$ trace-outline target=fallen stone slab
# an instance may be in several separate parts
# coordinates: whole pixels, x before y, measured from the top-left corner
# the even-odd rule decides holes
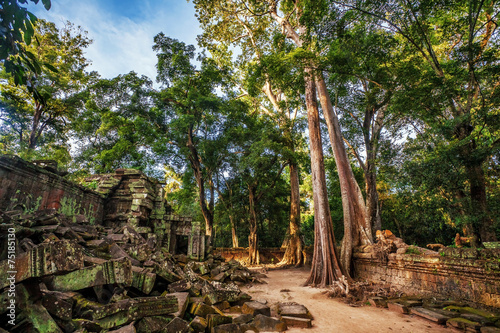
[[[154,287],[156,279],[156,274],[151,272],[151,269],[147,268],[143,268],[132,266],[132,282],[131,286],[141,291],[147,295],[151,293],[151,292]]]
[[[241,310],[243,314],[250,314],[255,317],[256,315],[261,314],[270,317],[270,307],[259,302],[252,301],[250,302],[245,302]]]
[[[73,306],[74,302],[71,293],[64,293],[52,291],[44,291],[42,298],[42,304],[51,315],[60,319],[70,321],[72,318],[72,314]]]
[[[251,322],[253,319],[254,318],[252,314],[242,314],[237,317],[233,319],[233,323],[240,324],[245,324]]]
[[[159,333],[163,331],[168,324],[172,319],[168,317],[162,316],[152,316],[150,317],[145,317],[139,320],[135,326],[138,333]]]
[[[84,265],[83,256],[83,252],[81,246],[72,241],[63,240],[63,241],[48,243],[42,243],[29,251],[19,255],[13,260],[4,260],[0,262],[0,289],[9,285],[13,277],[16,284],[29,278],[42,277],[47,275],[63,273],[81,269]]]
[[[138,332],[132,322],[131,324],[128,325],[120,328],[116,330],[112,330],[108,332],[112,333],[135,333],[140,332],[139,330]]]
[[[388,309],[392,311],[404,314],[409,314],[409,310],[407,306],[403,304],[396,302],[388,302],[387,305],[388,305]]]
[[[308,318],[291,317],[287,316],[281,316],[280,319],[285,323],[288,328],[290,327],[307,328],[311,328],[312,326],[312,320]]]
[[[421,307],[412,307],[410,311],[412,315],[413,314],[421,317],[436,323],[438,324],[445,325],[447,321],[451,317],[445,316],[435,311]]]
[[[218,314],[211,314],[207,315],[207,327],[210,333],[211,331],[212,333],[212,329],[220,325],[226,324],[230,324],[232,323],[232,319],[231,317]]]
[[[176,293],[168,294],[169,296],[173,296],[177,298],[179,311],[178,309],[178,311],[174,313],[174,316],[179,317],[183,317],[186,311],[189,304],[189,293],[185,292],[179,292],[181,293]]]
[[[190,328],[188,322],[178,317],[175,317],[165,328],[165,332],[180,333],[184,333],[188,332]]]
[[[276,332],[282,332],[287,330],[287,325],[283,322],[278,319],[268,316],[260,314],[257,314],[254,319],[252,323],[252,325],[256,327],[259,331]]]
[[[457,317],[458,318],[453,318],[449,319],[446,323],[447,326],[464,330],[471,331],[479,332],[479,331],[481,327],[480,323],[471,321],[463,318]]]
[[[47,286],[50,290],[61,291],[75,291],[90,287],[118,283],[124,284],[129,286],[132,285],[132,267],[130,261],[125,258],[115,260],[111,260],[104,263],[89,267],[84,268],[62,275],[55,275],[45,278],[44,281]]]
[[[94,321],[100,325],[103,329],[108,329],[125,324],[144,317],[172,314],[178,311],[178,304],[177,297],[166,295],[168,296],[142,297],[121,300],[107,305],[102,305],[98,303],[87,300],[81,296],[75,297],[77,312],[87,316],[87,319]]]
[[[217,326],[212,329],[211,333],[241,333],[239,325],[232,323],[229,324],[224,324]]]
[[[189,311],[192,315],[197,316],[204,318],[207,318],[207,315],[216,313],[215,309],[213,307],[206,304],[202,302],[198,303],[193,303],[191,306]]]
[[[298,304],[279,304],[278,307],[278,313],[282,316],[292,317],[305,318],[311,319],[311,316],[308,310],[304,305]]]
[[[190,322],[189,327],[195,332],[205,332],[206,328],[208,324],[205,318],[199,317],[201,316],[197,316]]]

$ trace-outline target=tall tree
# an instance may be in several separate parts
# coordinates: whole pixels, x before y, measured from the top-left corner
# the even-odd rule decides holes
[[[325,14],[326,6],[324,2],[305,2],[301,3],[288,1],[281,2],[277,1],[270,1],[268,11],[271,16],[283,29],[284,35],[295,43],[298,48],[310,51],[306,53],[305,66],[307,75],[305,76],[306,86],[312,86],[306,81],[314,79],[315,85],[328,129],[339,176],[341,188],[344,217],[344,234],[341,258],[346,274],[349,274],[353,248],[358,245],[372,243],[372,236],[370,222],[366,215],[366,209],[364,199],[361,191],[352,171],[343,140],[337,115],[334,111],[322,72],[315,70],[314,58],[321,52],[315,47],[314,36],[306,24],[312,25],[320,21]]]
[[[234,66],[234,80],[240,91],[240,98],[248,100],[251,105],[257,105],[261,113],[272,117],[283,132],[284,142],[290,151],[288,163],[290,174],[291,205],[290,222],[286,243],[287,247],[282,264],[301,264],[303,260],[302,251],[303,247],[300,230],[300,217],[299,166],[294,152],[300,141],[298,134],[297,112],[301,102],[299,98],[300,89],[289,80],[293,76],[285,70],[270,72],[269,55],[273,52],[273,38],[278,27],[272,24],[272,19],[268,16],[258,16],[254,13],[260,12],[267,7],[266,2],[223,0],[225,1],[215,1],[195,0],[195,7],[204,32],[199,39],[202,45],[207,48],[220,63],[228,64],[232,62],[230,50],[235,47],[241,48],[242,52],[237,56]],[[276,59],[271,59],[276,64]]]
[[[225,77],[224,70],[216,66],[212,60],[200,55],[201,67],[198,71],[191,62],[195,55],[195,47],[168,37],[161,33],[155,37],[155,44],[153,48],[157,53],[158,61],[157,65],[158,73],[157,80],[163,84],[163,88],[157,95],[157,106],[151,114],[151,121],[154,125],[158,134],[153,139],[157,141],[152,143],[154,151],[165,158],[165,162],[180,169],[184,168],[187,160],[197,184],[199,204],[205,221],[205,231],[211,242],[214,236],[213,229],[216,194],[216,174],[228,152],[227,146],[230,142],[225,134],[226,130],[234,125],[235,119],[231,114],[244,112],[246,105],[238,101],[217,96],[216,88],[223,88]]]
[[[46,149],[51,142],[55,142],[58,146],[63,147],[67,145],[65,134],[68,129],[67,125],[75,114],[78,99],[75,98],[89,78],[86,68],[90,62],[83,55],[84,50],[91,42],[84,31],[68,22],[63,29],[57,29],[53,23],[41,20],[37,21],[35,34],[36,40],[25,49],[32,53],[37,62],[46,64],[43,68],[33,68],[28,76],[30,77],[29,86],[36,89],[42,98],[37,98],[30,93],[30,87],[15,84],[12,76],[1,85],[3,106],[1,110],[1,117],[7,132],[15,132],[18,141],[10,146],[18,152],[27,152],[27,156],[44,154],[41,150]]]
[[[484,164],[499,146],[498,125],[494,120],[499,103],[498,94],[499,43],[496,19],[500,11],[497,1],[436,2],[431,1],[411,2],[404,1],[384,2],[365,1],[346,5],[368,15],[405,42],[409,61],[404,74],[405,100],[402,104],[404,108],[425,122],[430,129],[439,131],[449,144],[449,152],[460,155],[460,162],[466,173],[471,203],[469,213],[473,218],[467,224],[467,233],[479,235],[482,241],[496,240],[492,218],[489,212],[486,194]]]
[[[75,165],[80,172],[84,170],[91,173],[109,173],[118,168],[138,168],[151,175],[155,174],[154,158],[146,138],[152,135],[151,125],[148,121],[148,115],[153,105],[151,80],[144,76],[140,77],[134,71],[124,75],[120,75],[112,79],[97,79],[91,84],[79,95],[82,102],[72,126],[73,139],[79,143],[76,148]]]

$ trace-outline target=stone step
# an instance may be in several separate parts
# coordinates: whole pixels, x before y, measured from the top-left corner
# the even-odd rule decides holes
[[[444,325],[450,317],[446,316],[432,310],[421,307],[412,307],[410,311],[411,313],[439,324]]]

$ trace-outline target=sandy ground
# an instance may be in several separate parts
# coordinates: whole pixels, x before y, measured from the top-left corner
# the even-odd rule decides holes
[[[327,297],[322,289],[300,286],[308,277],[309,269],[305,268],[273,270],[267,272],[266,284],[259,284],[241,289],[247,293],[255,300],[267,300],[269,305],[279,302],[296,302],[307,307],[314,318],[313,323],[313,328],[309,329],[292,328],[287,331],[291,333],[296,332],[321,332],[325,333],[332,332],[344,333],[406,332],[411,333],[445,332],[450,333],[459,331],[442,326],[412,315],[405,315],[387,310],[370,306],[352,307],[338,300]],[[291,290],[286,292],[280,292],[284,289]]]

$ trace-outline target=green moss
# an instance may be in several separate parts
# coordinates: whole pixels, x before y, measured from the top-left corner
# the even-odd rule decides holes
[[[461,313],[465,313],[474,314],[485,318],[491,320],[496,320],[500,318],[500,317],[497,316],[493,314],[483,310],[477,309],[470,307],[449,306],[445,307],[445,310],[453,311]]]
[[[414,246],[409,246],[406,250],[405,254],[411,254],[420,255],[423,253],[421,252],[420,252],[418,248]]]

